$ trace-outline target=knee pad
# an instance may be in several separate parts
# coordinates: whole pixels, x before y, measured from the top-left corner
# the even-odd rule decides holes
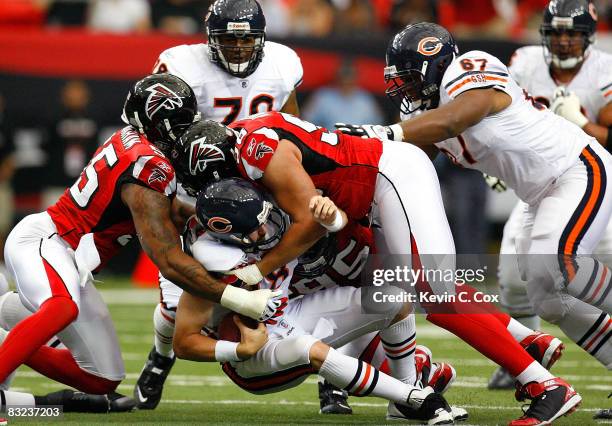
[[[317,340],[316,338],[310,335],[304,335],[291,338],[285,338],[279,343],[275,349],[275,357],[279,365],[280,369],[287,367],[303,364],[309,364],[310,360],[309,353],[312,346]]]

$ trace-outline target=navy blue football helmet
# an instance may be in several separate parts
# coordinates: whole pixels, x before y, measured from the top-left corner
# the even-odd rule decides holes
[[[211,181],[233,176],[238,176],[234,152],[236,139],[236,133],[231,129],[217,122],[210,120],[204,120],[193,123],[183,134],[172,151],[171,160],[175,168],[177,179],[182,186],[189,195],[195,197],[202,188]]]
[[[439,90],[444,73],[452,61],[459,53],[457,45],[450,33],[445,28],[433,23],[419,23],[409,25],[393,37],[388,46],[386,54],[385,80],[387,84],[386,94],[404,114],[409,114],[415,111],[436,108],[439,102]]]
[[[594,41],[597,22],[597,14],[593,3],[587,0],[552,0],[545,9],[542,23],[540,27],[540,32],[545,50],[545,57],[548,64],[552,63],[557,67],[564,69],[570,69],[579,65],[584,59],[584,55],[587,49]],[[555,35],[559,36],[566,32],[569,37],[568,41],[563,43],[553,40]],[[571,38],[577,34],[581,35],[580,41],[575,41]],[[581,46],[572,46],[573,42],[578,42]]]
[[[211,6],[206,21],[206,28],[208,40],[210,59],[231,75],[241,78],[247,77],[255,71],[263,57],[263,50],[265,42],[265,31],[266,21],[260,5],[256,0],[216,0]]]
[[[179,77],[166,73],[149,75],[137,82],[129,92],[123,108],[121,118],[124,123],[131,125],[137,129],[139,133],[144,134],[149,142],[158,147],[164,154],[168,156],[181,135],[194,121],[199,120],[199,115],[196,96],[190,86]]]
[[[280,240],[287,227],[288,219],[286,215],[272,203],[268,195],[251,183],[239,178],[228,178],[210,183],[199,193],[196,204],[196,214],[199,221],[204,227],[209,235],[220,240],[240,247],[246,252],[251,252],[270,249]],[[253,238],[254,232],[258,232],[257,237]]]

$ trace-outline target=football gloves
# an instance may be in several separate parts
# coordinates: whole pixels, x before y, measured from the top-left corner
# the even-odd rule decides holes
[[[568,90],[565,87],[561,86],[555,90],[553,97],[553,101],[550,108],[554,113],[568,120],[582,128],[589,122],[588,118],[583,115],[581,111],[580,102],[579,98],[575,93]]]
[[[220,301],[221,305],[237,313],[247,316],[260,322],[265,322],[273,318],[278,318],[287,304],[287,298],[282,296],[282,291],[278,290],[272,291],[268,289],[262,289],[251,291],[229,285],[225,288]]]
[[[389,140],[403,141],[403,132],[400,125],[396,124],[391,126],[373,125],[367,124],[359,125],[340,123],[335,123],[335,127],[341,132],[347,134],[364,138],[378,138],[384,141]]]
[[[485,181],[490,188],[496,192],[501,193],[507,190],[507,186],[505,182],[499,178],[483,173],[483,177]]]

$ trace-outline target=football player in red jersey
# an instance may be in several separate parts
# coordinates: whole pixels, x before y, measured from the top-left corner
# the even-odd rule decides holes
[[[171,204],[176,188],[175,172],[169,157],[176,140],[198,116],[195,96],[191,88],[179,78],[168,74],[158,74],[141,79],[130,91],[124,106],[122,118],[128,125],[117,132],[99,148],[75,184],[65,192],[57,203],[44,212],[28,216],[17,225],[8,237],[5,252],[7,267],[15,279],[21,301],[33,314],[20,321],[11,331],[0,347],[0,383],[20,365],[26,364],[48,377],[88,393],[105,394],[114,390],[125,375],[116,334],[107,309],[92,282],[91,273],[97,271],[124,245],[137,234],[144,249],[164,274],[187,291],[220,303],[230,309],[259,320],[267,320],[281,304],[275,292],[238,290],[212,278],[200,264],[182,251],[177,230],[171,219]],[[22,398],[7,391],[1,394],[3,403],[25,405],[33,404],[33,398]],[[68,349],[58,349],[44,345],[56,334]]]
[[[346,220],[361,220],[374,208],[370,218],[380,226],[374,230],[378,254],[396,255],[415,269],[454,269],[454,245],[442,203],[438,180],[433,166],[423,151],[407,144],[371,138],[364,139],[326,130],[287,114],[269,111],[237,122],[231,126],[239,135],[233,147],[228,141],[206,141],[207,145],[236,158],[241,175],[262,185],[271,193],[281,208],[291,216],[292,223],[279,243],[258,262],[231,272],[247,283],[259,282],[262,276],[303,253],[325,233],[326,229],[313,220],[307,205],[319,188],[345,213],[347,217],[338,216],[331,230],[338,230]],[[493,314],[488,309],[472,305],[470,314],[457,310],[454,304],[433,303],[426,306],[429,320],[457,335],[489,358],[511,370],[520,383],[545,387],[550,380],[559,381],[529,355],[507,330],[497,312]],[[441,294],[455,292],[455,282],[419,280],[415,286],[420,293]],[[208,172],[212,176],[218,164],[212,156],[204,156]]]

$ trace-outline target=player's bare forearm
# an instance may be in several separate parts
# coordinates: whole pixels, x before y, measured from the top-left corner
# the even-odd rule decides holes
[[[593,122],[588,122],[582,129],[589,135],[597,139],[598,142],[604,146],[606,146],[608,138],[608,128]]]
[[[275,153],[268,165],[262,179],[262,183],[274,197],[280,208],[286,212],[291,218],[292,224],[282,238],[278,245],[264,255],[258,266],[262,274],[265,275],[284,265],[304,252],[325,234],[325,229],[314,220],[309,208],[309,204],[312,197],[318,195],[311,178],[304,169],[301,163],[301,155],[297,147],[287,140],[281,140]]]
[[[182,229],[189,218],[195,214],[195,207],[182,201],[175,197],[172,202],[172,206],[171,210],[172,214],[172,220],[175,225],[178,229]]]
[[[412,143],[418,146],[427,146],[459,135],[468,128],[478,123],[488,115],[501,110],[509,105],[511,100],[507,94],[493,89],[478,89],[465,92],[450,102],[436,109],[424,112],[411,119],[403,121],[399,124],[402,128],[404,136],[404,141]]]
[[[325,228],[313,221],[310,223],[292,223],[279,242],[274,248],[265,254],[261,260],[257,264],[262,274],[265,275],[285,265],[305,252],[321,238],[326,232]]]
[[[298,116],[300,112],[297,100],[297,96],[295,90],[290,94],[290,95],[287,100],[283,106],[281,110],[281,112],[288,113],[293,115]]]
[[[183,293],[179,300],[175,322],[175,329],[173,343],[173,348],[177,356],[182,359],[205,362],[215,361],[215,350],[216,340],[207,336],[201,335],[201,329],[207,323],[209,315],[208,314],[210,303],[206,300],[188,293]]]
[[[143,249],[156,265],[164,276],[186,291],[206,298],[215,302],[219,301],[226,285],[210,276],[204,268],[194,259],[182,251],[178,232],[170,217],[171,202],[167,197],[153,190],[134,184],[125,184],[122,189],[122,200],[130,209],[139,238]]]

